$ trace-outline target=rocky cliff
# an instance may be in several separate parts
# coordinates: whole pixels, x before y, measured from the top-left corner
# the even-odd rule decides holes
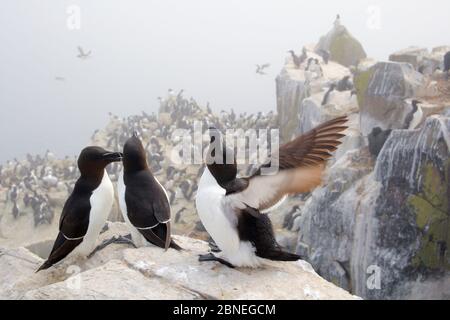
[[[68,258],[62,263],[48,270],[36,274],[35,270],[43,261],[39,254],[45,255],[51,243],[45,242],[28,248],[0,249],[0,299],[159,299],[305,299],[309,300],[326,299],[358,299],[349,293],[320,277],[307,262],[301,261],[284,263],[267,261],[261,269],[232,269],[216,263],[198,263],[198,255],[207,253],[209,248],[206,242],[176,235],[176,240],[185,249],[181,252],[170,249],[166,252],[153,246],[138,249],[116,244],[110,245],[87,260],[74,257]],[[127,230],[123,223],[109,223],[109,230],[101,235],[100,241],[118,234],[126,234]]]
[[[289,221],[287,229],[298,233],[291,237],[297,239],[296,251],[307,258],[318,273],[346,290],[368,299],[404,299],[425,298],[448,299],[450,295],[450,255],[449,251],[450,229],[450,180],[450,85],[438,68],[448,47],[442,46],[429,51],[421,48],[409,48],[392,54],[389,62],[380,62],[365,58],[361,50],[348,50],[356,55],[351,59],[337,59],[334,55],[327,64],[322,60],[323,76],[293,87],[292,82],[301,82],[307,75],[306,68],[293,68],[289,58],[277,81],[279,95],[279,112],[289,125],[285,127],[285,137],[291,137],[293,130],[302,134],[325,120],[347,113],[350,119],[347,136],[330,163],[323,185],[312,193],[292,216],[286,207],[284,212]],[[339,26],[323,37],[315,47],[315,52],[332,49],[334,39],[340,39],[340,32],[348,32],[345,27]],[[349,88],[337,90],[346,75],[350,75]],[[373,138],[374,129],[382,131],[383,140]],[[413,99],[419,102],[418,110],[414,112]],[[376,143],[379,153],[372,154]]]

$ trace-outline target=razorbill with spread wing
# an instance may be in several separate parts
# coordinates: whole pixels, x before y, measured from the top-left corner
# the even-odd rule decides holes
[[[59,232],[54,244],[53,248],[47,260],[37,271],[46,269],[63,259],[71,253],[76,253],[86,256],[94,250],[96,240],[106,221],[112,207],[114,199],[114,192],[112,184],[105,169],[108,164],[122,160],[122,153],[110,152],[100,147],[88,147],[83,149],[78,159],[78,165],[81,175],[77,181],[73,191],[64,205],[59,224]]]
[[[153,175],[149,168],[146,157],[146,153],[142,144],[135,132],[132,137],[127,140],[124,146],[123,153],[123,171],[120,175],[118,185],[119,203],[123,217],[130,229],[133,242],[137,247],[144,246],[150,243],[165,249],[170,247],[176,249],[182,249],[171,239],[171,223],[170,219],[171,211],[169,202],[169,198],[164,188]]]
[[[219,256],[211,254],[200,256],[200,261],[217,261],[231,267],[256,267],[260,265],[262,258],[281,261],[294,261],[301,258],[297,255],[283,251],[275,239],[273,228],[270,219],[264,214],[276,207],[290,194],[308,192],[320,184],[326,161],[341,142],[338,140],[345,136],[341,132],[345,130],[347,118],[343,116],[327,122],[288,143],[282,145],[272,159],[260,168],[250,177],[237,178],[237,166],[233,151],[225,145],[219,131],[215,128],[210,129],[210,144],[206,159],[206,167],[200,180],[196,198],[196,206],[201,221],[208,232],[222,252]],[[278,171],[273,175],[264,175],[266,168],[271,166],[271,161],[277,162],[278,157]]]

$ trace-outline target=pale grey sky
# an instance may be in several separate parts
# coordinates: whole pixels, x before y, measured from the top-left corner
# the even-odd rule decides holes
[[[184,87],[187,97],[192,96],[202,103],[209,101],[215,110],[234,108],[241,111],[264,111],[275,109],[275,78],[283,64],[287,50],[292,48],[298,50],[305,44],[315,42],[330,29],[337,13],[341,14],[343,24],[361,41],[369,56],[385,60],[391,52],[413,45],[429,47],[448,44],[450,1],[446,0],[372,0],[343,1],[329,0],[302,1],[298,0],[170,0],[150,1],[86,0],[80,1],[44,0],[3,0],[0,11],[0,109],[0,163],[15,156],[22,157],[26,152],[43,153],[48,148],[60,155],[75,154],[88,143],[91,132],[106,125],[108,111],[124,116],[137,113],[141,110],[152,111],[157,109],[157,97],[165,95],[169,87],[177,91]],[[81,8],[81,30],[69,30],[66,25],[68,16],[66,11],[71,4]],[[371,5],[380,9],[380,29],[367,27]],[[255,63],[272,63],[268,76],[262,77],[255,74]],[[78,45],[92,51],[92,58],[83,62],[76,58]],[[65,82],[55,81],[57,76],[65,77]]]

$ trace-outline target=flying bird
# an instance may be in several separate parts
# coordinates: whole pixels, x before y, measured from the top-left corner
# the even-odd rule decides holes
[[[83,60],[84,60],[90,57],[91,55],[91,50],[90,50],[87,52],[85,52],[81,46],[77,46],[79,54],[76,56],[79,58]]]
[[[268,63],[266,63],[261,65],[257,64],[256,67],[256,73],[262,75],[266,75],[266,72],[265,74],[264,69],[268,68],[269,66],[270,68],[270,64]]]
[[[237,163],[232,150],[226,146],[223,138],[218,130],[210,127],[210,143],[206,160],[206,166],[199,183],[196,199],[196,206],[201,222],[222,252],[218,255],[210,254],[200,256],[199,261],[216,261],[230,267],[257,267],[262,263],[261,258],[280,261],[295,261],[302,257],[282,250],[276,240],[270,219],[266,214],[278,206],[290,194],[309,192],[321,183],[327,160],[341,143],[340,139],[346,135],[340,133],[346,129],[347,117],[343,116],[327,122],[283,145],[272,154],[271,160],[262,165],[255,173],[248,177],[237,178]],[[273,174],[267,175],[265,169],[272,168],[274,164],[279,169]]]

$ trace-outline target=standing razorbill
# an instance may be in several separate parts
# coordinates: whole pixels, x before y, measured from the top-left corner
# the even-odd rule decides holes
[[[237,178],[237,166],[233,151],[225,146],[219,131],[215,129],[210,129],[211,139],[206,161],[207,165],[199,183],[196,199],[196,205],[199,216],[205,228],[221,250],[221,257],[211,254],[200,256],[200,261],[217,261],[231,267],[235,266],[256,267],[260,265],[262,258],[281,261],[294,261],[300,259],[300,256],[283,251],[280,245],[276,242],[271,221],[265,213],[276,207],[290,194],[309,192],[320,183],[327,159],[331,157],[330,152],[335,151],[340,143],[339,139],[345,136],[341,132],[348,128],[344,125],[347,120],[345,116],[327,122],[298,137],[292,141],[281,146],[278,151],[279,169],[274,175],[262,175],[262,168],[270,167],[271,160],[257,170],[253,175],[243,178]],[[223,157],[216,158],[216,150],[222,153]],[[227,158],[234,161],[230,161],[224,162]]]
[[[64,205],[59,224],[59,233],[56,239],[52,250],[47,260],[37,271],[46,269],[65,258],[71,252],[80,254],[86,256],[91,253],[94,249],[97,237],[104,226],[113,204],[114,196],[113,186],[105,169],[108,164],[122,160],[122,154],[107,151],[100,147],[88,147],[83,149],[78,159],[78,165],[81,175],[74,187],[73,191]]]
[[[412,109],[410,113],[406,116],[405,121],[404,129],[414,130],[420,123],[422,121],[423,115],[423,111],[420,105],[418,104],[422,104],[422,102],[414,99],[411,102]]]
[[[169,199],[165,190],[159,182],[153,175],[148,167],[145,150],[136,133],[132,137],[127,140],[124,146],[123,155],[123,164],[124,168],[119,178],[118,185],[119,203],[123,217],[130,229],[133,242],[137,247],[147,245],[147,241],[166,250],[169,246],[175,249],[182,249],[171,239],[170,210]]]

